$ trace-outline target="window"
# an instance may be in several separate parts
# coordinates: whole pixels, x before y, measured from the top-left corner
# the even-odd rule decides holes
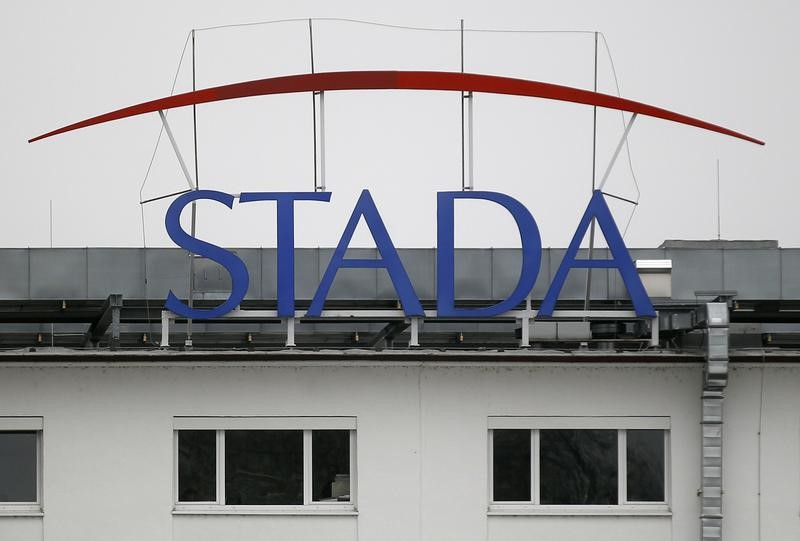
[[[43,422],[41,417],[0,417],[0,514],[41,514],[41,438]]]
[[[668,477],[669,419],[665,417],[489,417],[490,511],[501,513],[530,512],[534,513],[575,512],[635,512],[660,514],[668,511]]]
[[[182,417],[175,420],[176,478],[176,512],[301,512],[347,513],[355,511],[355,417],[214,417],[194,418]]]

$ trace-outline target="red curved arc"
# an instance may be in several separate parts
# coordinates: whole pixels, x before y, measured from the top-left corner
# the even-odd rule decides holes
[[[744,134],[698,119],[642,103],[609,95],[566,86],[529,80],[479,74],[448,72],[405,71],[352,71],[348,72],[330,72],[294,75],[263,79],[220,86],[167,97],[131,106],[78,122],[41,135],[29,140],[31,142],[74,130],[102,123],[156,111],[231,99],[266,95],[317,91],[398,89],[417,90],[478,92],[542,98],[588,105],[630,112],[680,123],[712,131],[762,145],[764,142]]]

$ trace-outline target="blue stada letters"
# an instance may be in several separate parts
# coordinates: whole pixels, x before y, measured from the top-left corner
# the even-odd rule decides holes
[[[527,208],[517,200],[505,194],[486,191],[454,191],[437,193],[437,316],[452,318],[488,318],[502,315],[523,302],[535,284],[541,261],[541,241],[538,226]],[[464,199],[484,200],[501,206],[510,213],[518,229],[521,242],[522,262],[518,284],[507,298],[493,305],[479,308],[459,308],[455,306],[454,261],[455,201]],[[381,268],[386,270],[406,315],[410,317],[424,317],[423,308],[369,191],[363,189],[306,314],[313,317],[320,317],[329,291],[338,272],[350,268]],[[556,274],[543,300],[537,317],[552,317],[557,299],[570,270],[574,268],[617,268],[627,289],[636,314],[640,317],[655,317],[655,312],[602,193],[594,191]],[[179,196],[170,206],[165,217],[166,232],[176,244],[189,252],[212,260],[224,267],[231,277],[231,292],[227,300],[215,308],[201,309],[188,306],[170,290],[164,306],[177,315],[194,319],[212,319],[220,317],[235,309],[245,297],[249,284],[249,274],[243,261],[233,253],[220,247],[193,237],[181,227],[180,216],[186,206],[197,200],[212,200],[233,208],[235,196],[223,192],[211,190],[195,190]],[[284,318],[295,317],[294,202],[330,202],[331,192],[250,192],[239,195],[240,204],[262,201],[275,201],[277,213],[277,316]],[[611,259],[576,259],[579,247],[593,219],[597,222],[606,239]],[[370,232],[380,257],[376,259],[349,259],[344,256],[362,216]]]

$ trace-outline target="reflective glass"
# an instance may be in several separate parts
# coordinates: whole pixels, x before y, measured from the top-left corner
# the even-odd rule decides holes
[[[37,499],[37,471],[36,432],[18,432],[0,432],[0,502],[36,503]]]
[[[225,485],[226,505],[303,505],[303,432],[299,430],[228,430],[225,434]]]
[[[563,430],[540,430],[540,500],[542,505],[616,505],[618,501],[618,479],[617,430],[587,430],[565,429]]]
[[[313,501],[350,501],[350,434],[348,430],[313,430],[312,435],[312,480]]]
[[[497,502],[531,502],[531,430],[508,430],[493,430],[493,500]]]
[[[665,447],[663,430],[627,430],[627,499],[631,502],[661,502],[665,501],[664,487]]]
[[[183,430],[178,432],[178,501],[185,502],[212,502],[216,500],[216,432],[212,430]]]

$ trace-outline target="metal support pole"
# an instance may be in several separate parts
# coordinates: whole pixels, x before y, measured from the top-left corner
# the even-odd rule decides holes
[[[470,191],[474,189],[474,167],[473,150],[474,146],[473,127],[473,92],[461,92],[461,163],[462,191]],[[461,73],[464,73],[464,22],[462,18],[460,21],[460,63]],[[467,109],[465,114],[465,101]]]
[[[161,310],[161,335],[160,348],[169,348],[169,337],[170,321],[173,317],[172,311],[167,310]]]
[[[592,169],[592,193],[594,192],[596,179],[596,167],[597,107],[593,105],[593,128]],[[590,307],[592,268],[587,268],[586,289],[584,304],[584,310],[588,311]],[[597,93],[597,66],[598,44],[598,32],[594,32],[594,59],[593,90]],[[588,259],[593,259],[594,242],[596,222],[593,217],[590,226],[590,234],[588,254]]]
[[[633,113],[614,152],[597,189],[602,191],[608,179],[618,157],[627,140],[629,134],[638,115],[637,113]]]
[[[319,134],[318,136],[319,140],[318,144],[314,147],[318,149],[319,175],[314,177],[319,179],[318,185],[314,187],[316,191],[326,192],[325,165],[325,105],[324,92],[322,91],[317,93],[319,97]],[[317,121],[315,117],[315,126]]]
[[[195,177],[195,190],[199,189],[199,175],[197,133],[197,123],[196,104],[192,104],[193,122],[193,134]],[[194,254],[189,253],[189,277],[188,306],[193,307],[195,285],[194,278]],[[192,33],[192,91],[196,91],[196,62],[195,31],[193,28]],[[197,206],[196,201],[192,201],[191,210],[191,236],[195,238],[196,232],[196,228]],[[186,324],[187,337],[185,341],[185,347],[192,348],[192,325],[193,321],[189,317]]]
[[[287,318],[287,334],[286,347],[295,347],[296,343],[295,342],[295,326],[296,322],[295,318]]]
[[[419,325],[421,318],[416,317],[412,317],[410,320],[410,332],[409,347],[419,347]]]
[[[531,307],[530,293],[526,299],[524,314],[519,320],[521,326],[520,343],[520,348],[526,348],[530,347],[530,324],[534,316]]]
[[[660,330],[659,313],[660,312],[656,311],[656,315],[651,321],[651,334],[650,347],[658,347],[660,342]]]
[[[316,92],[312,92],[312,122],[313,164],[313,170],[314,192],[319,191],[318,176],[318,166],[317,157],[318,153],[317,148],[317,115]],[[312,74],[315,73],[314,58],[313,24],[312,19],[308,18],[310,53],[310,69]]]
[[[180,151],[170,126],[163,110],[159,110],[158,112],[166,133],[178,160],[182,171],[189,187],[192,190],[196,189],[195,184],[191,176]]]

